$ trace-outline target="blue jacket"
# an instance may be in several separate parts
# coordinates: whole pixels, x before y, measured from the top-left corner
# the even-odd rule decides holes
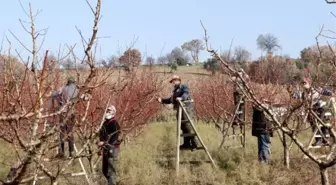
[[[162,103],[165,104],[173,104],[174,106],[174,108],[176,108],[178,107],[178,103],[176,99],[177,97],[181,97],[182,99],[182,101],[191,100],[190,93],[190,91],[187,85],[185,84],[177,84],[179,85],[175,85],[174,89],[171,96],[168,98],[162,99]],[[186,102],[186,106],[191,105],[191,102],[187,103]]]

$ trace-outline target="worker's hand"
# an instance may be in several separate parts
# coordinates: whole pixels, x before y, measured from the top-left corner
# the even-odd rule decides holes
[[[177,97],[176,100],[182,101],[182,98],[181,97]]]
[[[103,147],[104,143],[105,142],[101,141],[96,144],[101,147],[102,145]]]
[[[162,99],[161,98],[157,98],[157,101],[160,103],[162,103]]]

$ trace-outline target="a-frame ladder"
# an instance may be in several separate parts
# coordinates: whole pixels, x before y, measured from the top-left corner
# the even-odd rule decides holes
[[[70,177],[85,176],[85,178],[88,184],[91,184],[92,183],[89,177],[87,172],[86,171],[85,167],[81,158],[80,157],[76,159],[79,161],[82,171],[81,172],[71,173],[73,172],[67,173],[62,174],[62,176]],[[39,178],[38,176],[35,180],[34,179],[32,184],[35,185],[37,182],[37,180],[41,180],[49,178],[50,177],[44,176],[39,176]],[[75,143],[74,142],[74,148],[77,155],[78,151],[78,150]],[[44,159],[42,160],[44,161],[49,161],[51,160],[46,158]]]
[[[180,138],[182,137],[195,136],[200,142],[201,146],[196,148],[196,149],[205,151],[208,157],[214,168],[216,168],[216,165],[202,139],[197,131],[193,121],[188,113],[185,108],[184,103],[179,100],[177,100],[179,104],[178,114],[177,127],[177,138],[176,157],[176,169],[177,173],[179,172],[180,158]],[[181,123],[183,122],[189,122],[194,132],[193,134],[181,134]],[[182,120],[182,112],[186,115],[187,119],[188,120]],[[193,100],[189,100],[187,101],[183,101],[186,102],[191,101]]]
[[[227,139],[232,138],[232,142],[231,145],[224,145],[225,148],[236,148],[241,147],[245,148],[246,144],[246,131],[245,127],[246,121],[246,116],[245,111],[246,113],[246,107],[244,99],[244,96],[241,96],[237,106],[236,106],[234,114],[232,119],[227,129],[228,129]],[[241,141],[240,142],[238,145],[235,145],[237,139]],[[237,125],[233,125],[233,121],[237,123]],[[238,133],[236,133],[237,126],[238,127]]]
[[[321,129],[322,125],[320,124],[318,124],[318,126],[315,131],[314,131],[312,136],[307,147],[307,150],[320,149],[330,149],[330,146],[328,145],[326,145],[322,143],[322,145],[314,146],[313,145],[314,141],[316,138],[320,138],[323,139],[323,137],[326,139],[330,138],[330,133],[329,133],[325,135],[324,136],[322,132]],[[326,155],[320,155],[317,157],[321,158],[325,158],[328,156]],[[308,158],[305,154],[304,157],[304,158]]]

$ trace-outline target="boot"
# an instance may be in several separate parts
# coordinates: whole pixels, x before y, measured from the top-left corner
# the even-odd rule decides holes
[[[323,144],[323,142],[319,139],[318,139],[311,145],[314,146],[322,146]]]
[[[75,152],[74,151],[70,151],[72,152],[69,152],[69,157],[70,159],[74,157],[75,156]]]
[[[191,147],[190,141],[190,137],[184,137],[184,142],[181,146],[180,144],[180,149],[190,149]]]
[[[9,174],[8,172],[7,179],[10,181],[12,181],[14,178],[16,174],[17,168],[11,168]]]
[[[191,151],[193,151],[197,149],[197,142],[194,136],[193,138],[192,136],[191,141],[191,147],[190,145]]]
[[[65,157],[64,153],[58,153],[55,157],[55,158],[64,159]]]
[[[181,145],[180,146],[180,150],[185,150],[190,149],[190,146],[183,144]]]

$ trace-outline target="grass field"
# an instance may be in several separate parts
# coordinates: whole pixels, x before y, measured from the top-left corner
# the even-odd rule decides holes
[[[319,178],[318,168],[307,159],[303,159],[302,155],[295,146],[291,152],[291,169],[287,170],[282,163],[282,146],[276,134],[272,139],[271,149],[272,161],[270,165],[260,164],[257,159],[257,153],[256,138],[251,136],[249,130],[247,134],[247,146],[245,149],[239,148],[233,149],[225,149],[217,150],[221,139],[221,134],[211,125],[197,123],[197,127],[202,138],[210,151],[218,166],[217,170],[213,169],[207,158],[206,154],[202,150],[194,151],[181,151],[181,163],[179,176],[176,176],[175,171],[176,126],[174,121],[161,123],[159,122],[150,124],[142,135],[137,138],[126,145],[121,145],[121,152],[119,158],[119,184],[124,185],[156,185],[160,184],[167,185],[225,185],[266,185],[270,184],[275,185],[312,185],[319,184]],[[0,165],[1,163],[0,174],[1,178],[4,178],[8,172],[8,168],[12,159],[11,148],[3,144],[0,150],[1,154]],[[77,177],[70,179],[64,179],[61,184],[85,184],[85,179],[82,177]],[[104,178],[99,170],[100,177],[96,180],[105,185]],[[330,178],[332,183],[336,183],[333,171],[330,171]],[[73,171],[79,170],[79,165],[77,161],[72,167]],[[42,184],[48,184],[48,181],[38,181]],[[227,142],[232,144],[232,140]]]

